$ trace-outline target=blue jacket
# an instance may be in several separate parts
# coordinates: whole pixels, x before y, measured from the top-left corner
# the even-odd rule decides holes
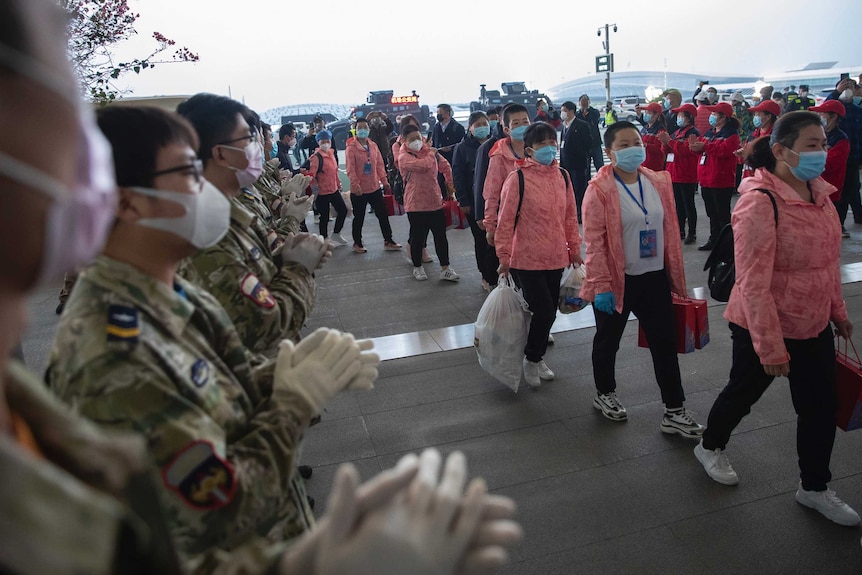
[[[454,149],[452,165],[453,179],[456,197],[460,206],[474,208],[473,186],[476,163],[477,152],[482,143],[471,134],[467,133],[464,138]]]

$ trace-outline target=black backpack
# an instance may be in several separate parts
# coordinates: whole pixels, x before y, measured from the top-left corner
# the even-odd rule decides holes
[[[302,169],[307,170],[310,168],[310,162],[312,157],[317,156],[319,160],[317,169],[316,176],[319,176],[323,171],[323,166],[324,158],[320,153],[316,152],[310,156],[301,166]]]
[[[722,229],[706,261],[703,269],[708,272],[707,284],[710,290],[710,294],[713,299],[720,302],[727,302],[735,282],[734,238],[731,225],[727,224]],[[778,224],[778,212],[777,205],[772,193],[764,189],[756,189],[768,196],[773,206],[775,224],[776,228]]]
[[[525,186],[523,173],[520,168],[515,172],[517,172],[519,183],[519,201],[513,227],[514,230],[517,226],[520,216],[521,209],[524,197],[524,190]],[[570,184],[568,172],[564,168],[560,167],[559,169],[563,176],[566,184],[567,190]]]

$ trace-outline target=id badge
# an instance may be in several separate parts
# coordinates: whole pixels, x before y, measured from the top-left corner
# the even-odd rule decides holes
[[[366,162],[364,165],[363,172],[364,175],[369,175],[373,172],[371,171],[372,167],[371,163]]]
[[[674,161],[675,155],[674,153],[669,153],[668,155],[667,153],[666,161],[667,163],[671,163]]]
[[[701,156],[700,165],[704,165],[706,164],[707,156],[705,155],[703,155]]]
[[[657,257],[657,233],[655,229],[645,230],[640,231],[640,257],[644,258]]]

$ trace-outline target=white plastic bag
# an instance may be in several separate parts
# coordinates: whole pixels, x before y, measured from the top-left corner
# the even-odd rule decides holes
[[[579,295],[582,285],[586,278],[586,269],[584,264],[576,268],[570,266],[565,269],[562,275],[560,293],[558,301],[558,308],[561,313],[567,314],[579,311],[587,307],[588,303],[582,300]]]
[[[521,378],[523,357],[530,323],[532,315],[520,291],[515,288],[512,279],[500,276],[498,286],[489,294],[478,314],[474,329],[474,343],[480,365],[487,373],[517,392]]]

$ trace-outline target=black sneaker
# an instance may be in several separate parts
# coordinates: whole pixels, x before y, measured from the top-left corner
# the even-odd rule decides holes
[[[692,235],[690,235],[685,238],[684,243],[684,244],[689,245],[695,244],[696,242],[696,236]]]
[[[699,252],[700,251],[710,251],[714,248],[714,243],[711,241],[707,241],[706,243],[698,247]]]
[[[65,302],[60,302],[62,303],[59,303],[55,310],[55,314],[57,315],[61,315],[63,311],[65,306]]]
[[[312,467],[305,465],[299,465],[298,468],[299,475],[304,479],[309,479],[312,477],[313,471]]]

